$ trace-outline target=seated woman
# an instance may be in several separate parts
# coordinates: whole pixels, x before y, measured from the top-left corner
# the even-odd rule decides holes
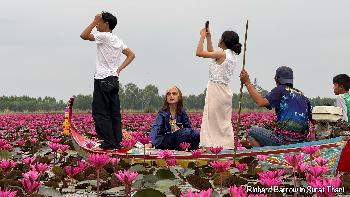
[[[193,130],[191,124],[190,120],[188,116],[183,108],[183,103],[182,94],[178,87],[174,85],[169,88],[166,92],[164,99],[164,104],[163,108],[159,111],[153,124],[150,132],[151,140],[152,144],[158,149],[181,150],[180,145],[183,141],[191,144],[188,150],[198,149],[200,139],[200,135],[198,131]]]

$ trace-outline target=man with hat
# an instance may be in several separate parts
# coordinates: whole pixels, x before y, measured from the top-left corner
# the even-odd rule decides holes
[[[264,128],[256,127],[252,127],[249,132],[249,139],[252,146],[276,146],[286,144],[301,142],[305,140],[308,134],[309,126],[308,122],[312,120],[310,101],[305,97],[303,93],[297,89],[293,87],[293,72],[291,68],[284,66],[277,68],[275,77],[276,87],[264,97],[260,94],[251,82],[247,71],[242,69],[240,76],[240,80],[246,87],[252,100],[258,105],[262,107],[265,107],[270,110],[275,107],[277,119],[277,127],[272,131]]]

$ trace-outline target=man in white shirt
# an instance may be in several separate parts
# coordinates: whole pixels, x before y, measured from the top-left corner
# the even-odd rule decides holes
[[[117,18],[108,12],[102,12],[101,14],[97,14],[94,19],[85,29],[80,36],[83,40],[95,41],[97,45],[96,69],[94,77],[94,88],[92,108],[92,114],[95,124],[95,129],[97,134],[103,141],[100,146],[101,149],[115,149],[120,148],[120,143],[122,139],[120,104],[118,92],[119,92],[119,83],[118,79],[121,71],[135,59],[135,54],[126,46],[122,40],[112,33],[112,31],[117,24]],[[119,65],[122,55],[122,54],[126,55],[126,59]],[[91,32],[95,26],[98,32],[93,34]]]
[[[350,95],[349,91],[350,87],[350,78],[348,75],[344,74],[339,74],[333,78],[333,82],[334,88],[333,86],[334,92],[334,94],[337,95],[335,106],[342,108],[343,115],[342,120],[347,121],[345,122],[350,122]]]

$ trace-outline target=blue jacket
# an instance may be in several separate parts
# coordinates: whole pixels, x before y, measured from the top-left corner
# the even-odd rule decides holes
[[[158,113],[154,122],[151,129],[150,135],[152,144],[156,146],[155,147],[159,146],[162,142],[165,136],[171,134],[171,126],[169,122],[171,113],[167,110],[163,110],[163,109],[158,112]],[[181,114],[178,114],[176,118],[176,124],[181,128],[192,128],[190,120],[184,109],[183,109]]]

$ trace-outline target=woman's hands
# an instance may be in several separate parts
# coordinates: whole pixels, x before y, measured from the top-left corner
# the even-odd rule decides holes
[[[209,28],[205,29],[207,28],[203,28],[202,30],[201,28],[200,35],[202,37],[206,37],[207,39],[211,38],[211,34]]]

